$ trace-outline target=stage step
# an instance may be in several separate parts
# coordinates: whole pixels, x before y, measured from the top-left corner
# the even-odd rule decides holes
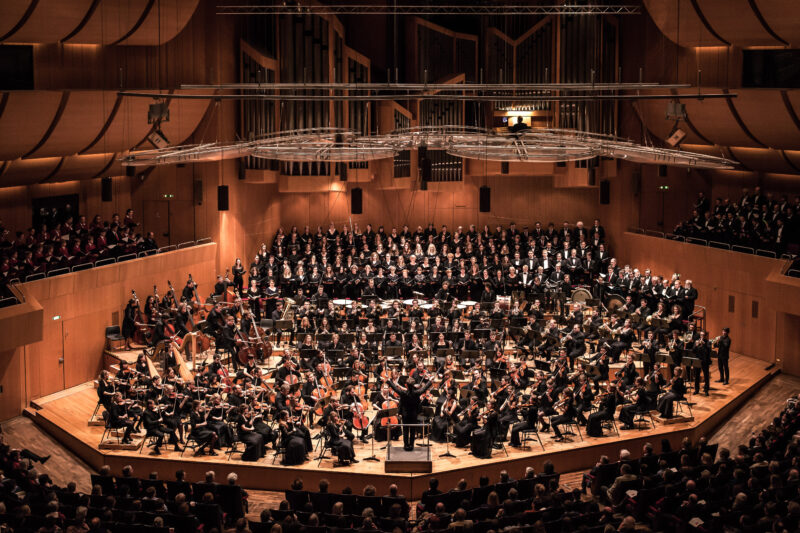
[[[106,440],[99,444],[99,449],[108,450],[124,450],[131,451],[138,450],[141,445],[142,441],[141,439],[133,439],[132,443],[126,444],[119,443],[115,438],[106,439]]]
[[[674,416],[671,418],[664,418],[660,416],[653,417],[656,421],[665,425],[675,424],[694,421],[694,416]]]

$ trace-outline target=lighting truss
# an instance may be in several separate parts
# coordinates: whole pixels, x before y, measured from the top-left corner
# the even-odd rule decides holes
[[[725,158],[639,144],[613,136],[566,129],[531,129],[516,133],[498,133],[483,128],[451,125],[447,126],[426,126],[403,129],[384,135],[362,135],[352,130],[333,128],[318,128],[294,130],[268,135],[255,140],[224,144],[216,143],[176,147],[128,154],[121,159],[123,166],[138,166],[210,161],[248,156],[291,162],[316,161],[335,162],[368,161],[390,158],[402,151],[423,148],[441,150],[458,157],[481,160],[549,163],[584,160],[596,157],[607,157],[645,164],[662,164],[689,168],[718,169],[733,169],[736,164]]]
[[[234,159],[246,156],[251,153],[251,143],[205,143],[193,145],[185,145],[160,149],[132,152],[119,159],[123,166],[152,166],[170,164],[193,163],[216,161],[227,159]]]
[[[491,15],[504,16],[537,15],[633,15],[642,13],[639,5],[575,5],[566,3],[561,5],[404,5],[303,5],[299,3],[284,3],[280,5],[265,6],[247,5],[230,6],[224,5],[217,6],[217,14],[222,15],[334,15],[347,14],[412,15],[420,16],[433,15]]]
[[[522,91],[597,91],[601,92],[610,91],[659,89],[669,90],[690,88],[691,84],[662,84],[655,82],[586,83],[466,83],[382,83],[370,82],[366,83],[346,82],[337,83],[321,82],[298,83],[294,82],[276,83],[262,83],[245,82],[241,83],[205,84],[181,84],[181,90],[229,90],[309,91],[328,90],[336,92],[391,91],[402,92],[406,91],[419,92],[424,91],[447,92],[479,92],[486,93]]]
[[[398,150],[378,136],[359,136],[351,130],[332,128],[316,128],[290,131],[261,139],[252,143],[251,154],[256,157],[291,162],[314,161],[342,162],[379,160],[391,157],[397,154]]]

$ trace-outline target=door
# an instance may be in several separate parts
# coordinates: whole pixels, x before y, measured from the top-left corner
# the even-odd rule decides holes
[[[145,201],[143,207],[143,231],[147,232],[153,231],[155,235],[155,239],[159,247],[166,246],[171,244],[170,226],[170,202],[166,200],[156,200],[152,201]]]

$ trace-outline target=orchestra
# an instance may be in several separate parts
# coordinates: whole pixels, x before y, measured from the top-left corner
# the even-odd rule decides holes
[[[192,440],[197,456],[243,443],[242,461],[258,461],[271,445],[285,465],[302,464],[313,450],[313,433],[320,432],[342,465],[358,463],[353,443],[403,437],[403,447],[410,451],[427,423],[432,441],[446,441],[481,458],[490,457],[510,437],[510,446],[520,447],[522,431],[552,432],[556,441],[569,440],[569,425],[583,425],[590,437],[603,435],[603,423],[617,415],[626,430],[634,427],[636,412],[657,407],[665,419],[673,416],[672,404],[682,399],[692,360],[700,360],[694,372],[696,393],[702,376],[707,394],[712,348],[727,356],[731,345],[727,331],[709,343],[687,310],[679,275],[662,278],[617,264],[604,249],[592,259],[607,267],[605,275],[586,267],[590,254],[583,241],[570,242],[563,257],[549,241],[543,246],[519,233],[511,234],[457,230],[444,238],[434,230],[419,230],[414,243],[379,232],[369,236],[331,227],[325,234],[279,235],[271,251],[263,246],[248,270],[238,258],[230,273],[218,276],[207,301],[200,303],[197,284],[190,278],[179,298],[171,288],[162,300],[155,289],[142,308],[134,292],[125,312],[125,338],[146,347],[133,371],[123,364],[115,377],[104,371],[98,381],[98,401],[108,413],[109,425],[123,430],[126,443],[140,423],[152,439],[157,454],[166,436],[176,449]],[[207,364],[206,352],[187,347],[202,334],[213,361]],[[160,349],[167,370],[158,375],[152,360]],[[183,355],[195,365],[191,373]]]

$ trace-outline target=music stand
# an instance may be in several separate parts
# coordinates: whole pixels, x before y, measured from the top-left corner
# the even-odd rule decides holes
[[[403,353],[403,346],[383,346],[383,355],[388,358],[391,357],[393,358],[402,357]]]
[[[682,365],[693,369],[693,374],[700,372],[702,368],[702,364],[699,358],[695,357],[692,352],[688,351],[684,351],[684,356],[682,360]],[[694,386],[688,386],[687,389],[691,398],[694,390]],[[691,406],[692,405],[696,405],[687,397],[687,404]],[[695,377],[695,381],[701,378]]]
[[[464,350],[461,354],[461,358],[464,359],[468,359],[472,362],[476,361],[475,360],[480,358],[481,354],[482,353],[478,350]]]
[[[373,461],[378,462],[381,460],[375,455],[374,450],[375,434],[377,431],[378,421],[383,418],[394,416],[398,415],[398,408],[391,408],[389,409],[380,409],[376,414],[373,420],[374,427],[371,436],[371,456],[364,459],[366,461]],[[391,434],[390,430],[387,439],[391,439]],[[387,428],[391,428],[391,426],[387,424]],[[386,448],[384,447],[380,449]]]

